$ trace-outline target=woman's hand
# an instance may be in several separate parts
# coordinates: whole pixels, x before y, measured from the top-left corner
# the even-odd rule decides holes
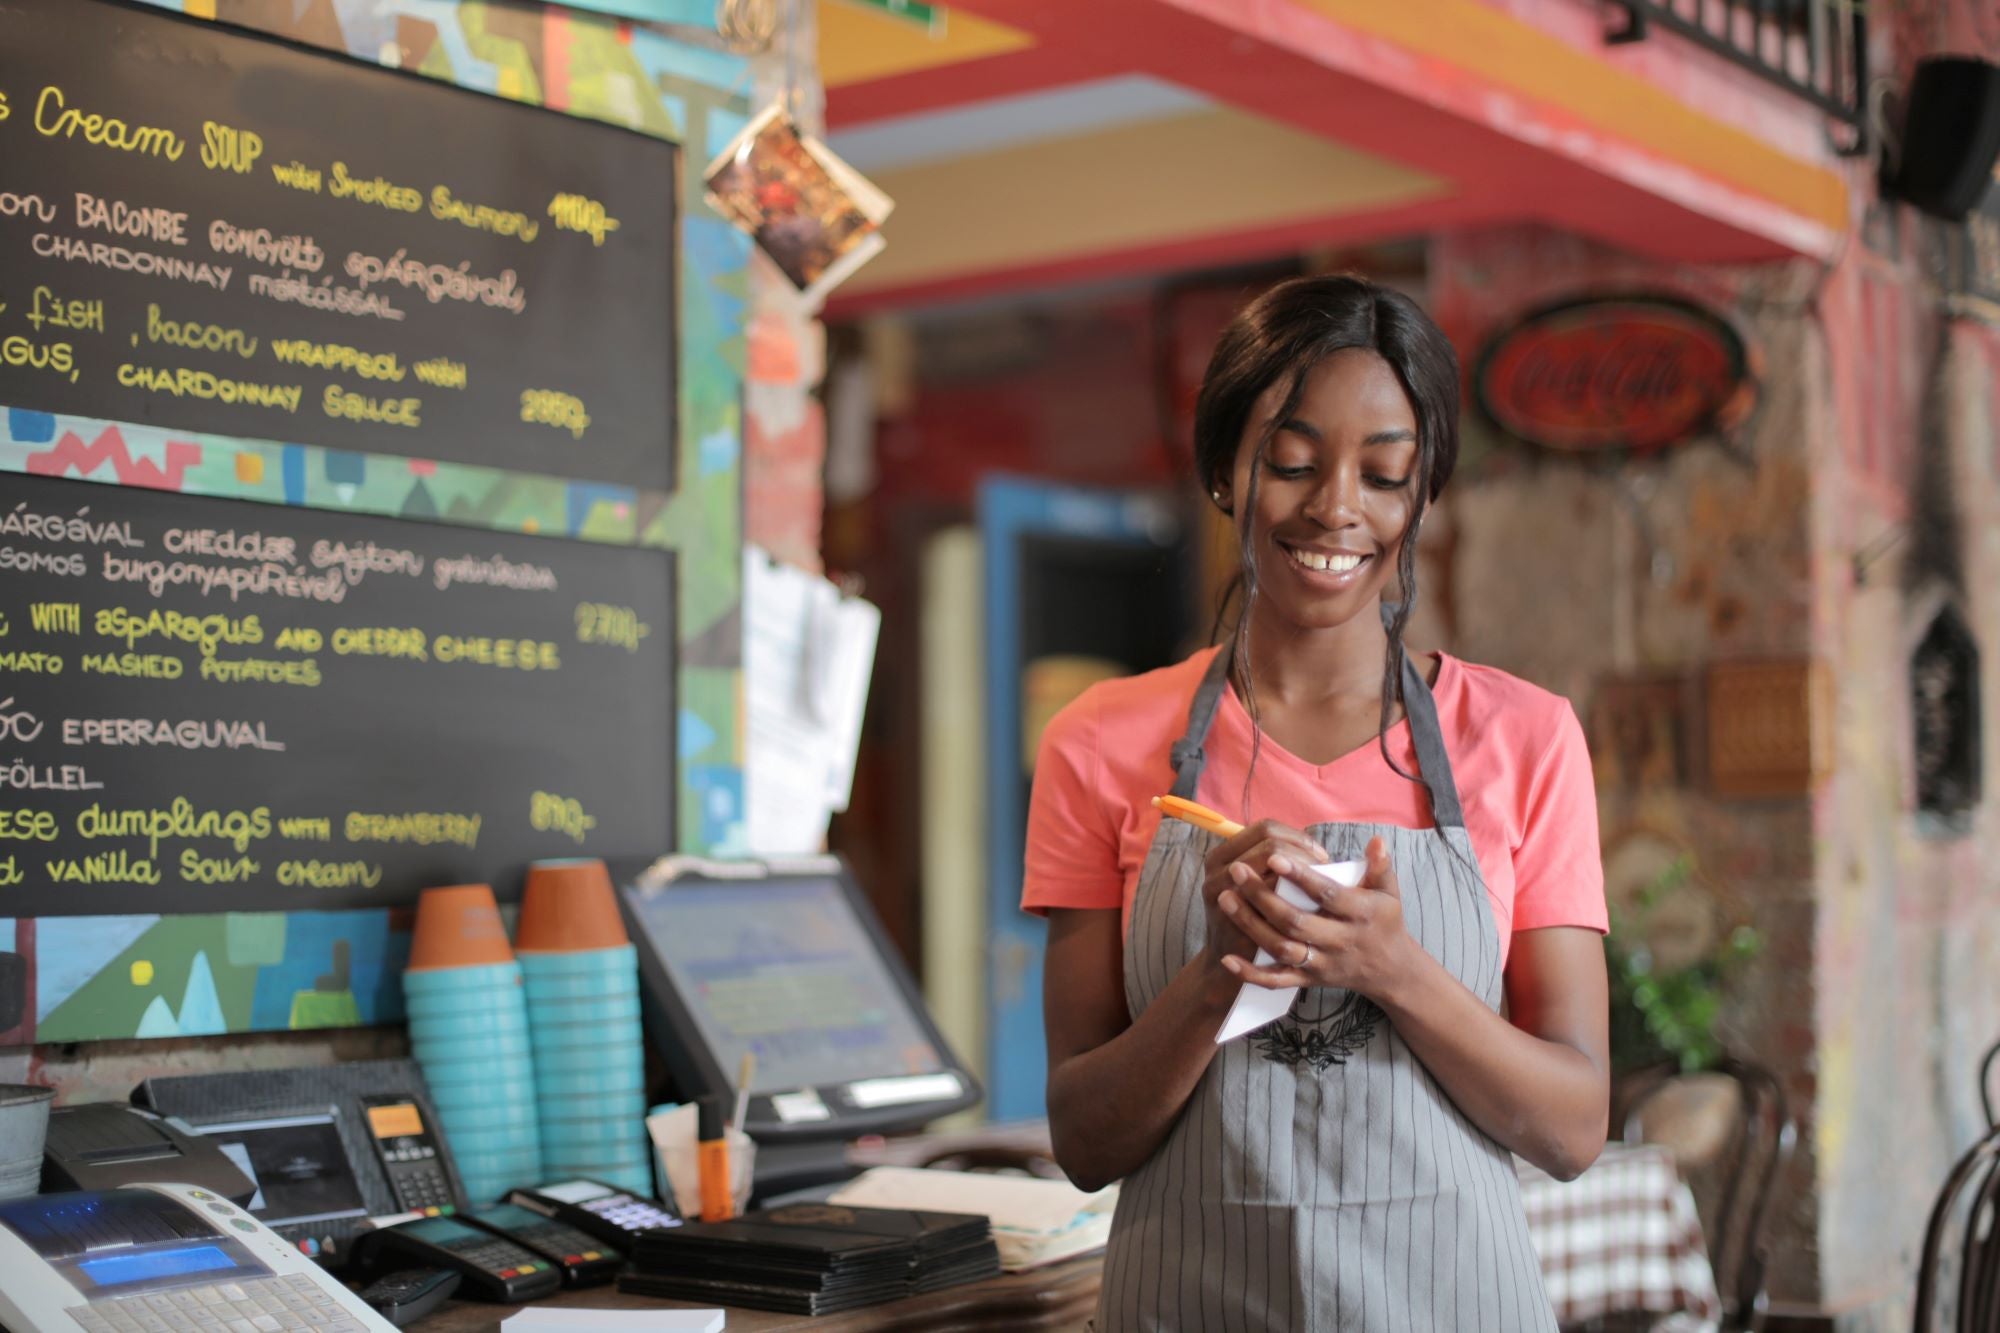
[[[1312,871],[1304,853],[1294,847],[1275,850],[1266,859],[1264,876],[1241,875],[1214,900],[1237,934],[1271,954],[1274,965],[1260,968],[1241,950],[1220,958],[1220,964],[1242,979],[1267,988],[1314,986],[1345,988],[1379,1001],[1398,979],[1410,975],[1411,951],[1418,947],[1404,924],[1399,886],[1383,840],[1377,836],[1367,845],[1365,874],[1361,885],[1348,888]],[[1320,902],[1318,913],[1297,909],[1277,894],[1276,882],[1286,878]]]
[[[1273,857],[1287,864],[1318,864],[1327,861],[1329,855],[1301,831],[1276,821],[1265,819],[1245,828],[1242,832],[1218,845],[1208,854],[1202,890],[1207,920],[1205,960],[1213,966],[1233,957],[1247,962],[1258,946],[1220,904],[1226,894],[1242,894],[1246,885],[1260,883],[1269,875]]]

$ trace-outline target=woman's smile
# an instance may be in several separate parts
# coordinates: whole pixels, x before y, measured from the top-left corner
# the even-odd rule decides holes
[[[1279,539],[1276,544],[1284,551],[1293,570],[1311,586],[1331,592],[1345,590],[1358,584],[1365,575],[1373,554],[1292,544]]]

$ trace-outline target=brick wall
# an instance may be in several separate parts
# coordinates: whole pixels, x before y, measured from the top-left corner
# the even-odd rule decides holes
[[[1575,461],[1497,439],[1473,411],[1466,416],[1465,465],[1443,498],[1456,557],[1432,599],[1431,637],[1470,659],[1501,667],[1569,697],[1600,750],[1606,740],[1605,692],[1624,680],[1663,679],[1689,700],[1707,663],[1737,659],[1803,657],[1812,649],[1813,557],[1807,507],[1813,440],[1826,426],[1810,316],[1792,291],[1801,277],[1780,269],[1751,274],[1665,268],[1542,229],[1508,228],[1439,237],[1431,254],[1431,308],[1467,359],[1510,320],[1541,303],[1594,291],[1647,290],[1688,296],[1736,319],[1762,359],[1761,407],[1739,438],[1691,443],[1649,460]],[[1694,852],[1698,874],[1728,919],[1754,926],[1766,940],[1765,955],[1739,976],[1725,1020],[1729,1048],[1782,1073],[1794,1104],[1810,1109],[1814,1088],[1812,943],[1815,917],[1811,806],[1804,798],[1747,803],[1706,792],[1693,743],[1702,715],[1681,713],[1679,763],[1626,774],[1598,755],[1600,825],[1607,848],[1631,837],[1656,837]],[[1772,1285],[1777,1296],[1810,1303],[1820,1286],[1811,1136],[1785,1183]]]
[[[1695,444],[1651,462],[1592,468],[1499,444],[1470,418],[1466,468],[1447,493],[1443,527],[1459,555],[1433,601],[1432,638],[1568,695],[1587,719],[1606,684],[1648,672],[1697,682],[1707,663],[1759,657],[1813,657],[1831,670],[1833,774],[1811,797],[1744,802],[1708,794],[1698,770],[1629,781],[1600,765],[1600,810],[1607,845],[1631,828],[1660,832],[1693,848],[1710,887],[1765,938],[1765,953],[1740,976],[1722,1026],[1730,1047],[1780,1072],[1801,1122],[1801,1141],[1773,1222],[1772,1296],[1778,1303],[1837,1312],[1851,1329],[1904,1327],[1926,1212],[1950,1162],[1979,1129],[1977,1057],[2000,1033],[1990,960],[2000,956],[2000,873],[1980,851],[2000,835],[2000,812],[1989,798],[1954,836],[1914,812],[1908,657],[1939,598],[1938,580],[1912,562],[1937,518],[1914,503],[1921,491],[1955,499],[1959,587],[1984,653],[1984,698],[1995,698],[1994,644],[2000,631],[2000,406],[1994,388],[2000,333],[1965,321],[1944,327],[1921,266],[1921,230],[1860,236],[1836,272],[1670,270],[1607,253],[1572,237],[1515,229],[1440,237],[1432,249],[1432,308],[1467,353],[1511,313],[1576,290],[1645,287],[1685,292],[1735,316],[1762,356],[1762,407],[1737,442]],[[1994,754],[1994,709],[1987,704],[1986,753]],[[1703,721],[1697,689],[1688,721],[1697,734]]]

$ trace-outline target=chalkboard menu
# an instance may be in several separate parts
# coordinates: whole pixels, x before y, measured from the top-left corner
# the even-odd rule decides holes
[[[230,435],[434,459],[660,490],[673,484],[676,147],[654,138],[198,21],[100,0],[0,0],[0,404]]]
[[[510,891],[533,858],[653,855],[674,847],[673,556],[667,552],[0,474],[0,900],[9,916],[406,906],[422,886],[480,880]]]

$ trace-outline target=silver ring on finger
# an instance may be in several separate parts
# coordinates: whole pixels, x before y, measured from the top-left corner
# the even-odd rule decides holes
[[[1305,948],[1305,952],[1299,964],[1300,968],[1308,968],[1311,966],[1314,954],[1313,946],[1307,945]]]

